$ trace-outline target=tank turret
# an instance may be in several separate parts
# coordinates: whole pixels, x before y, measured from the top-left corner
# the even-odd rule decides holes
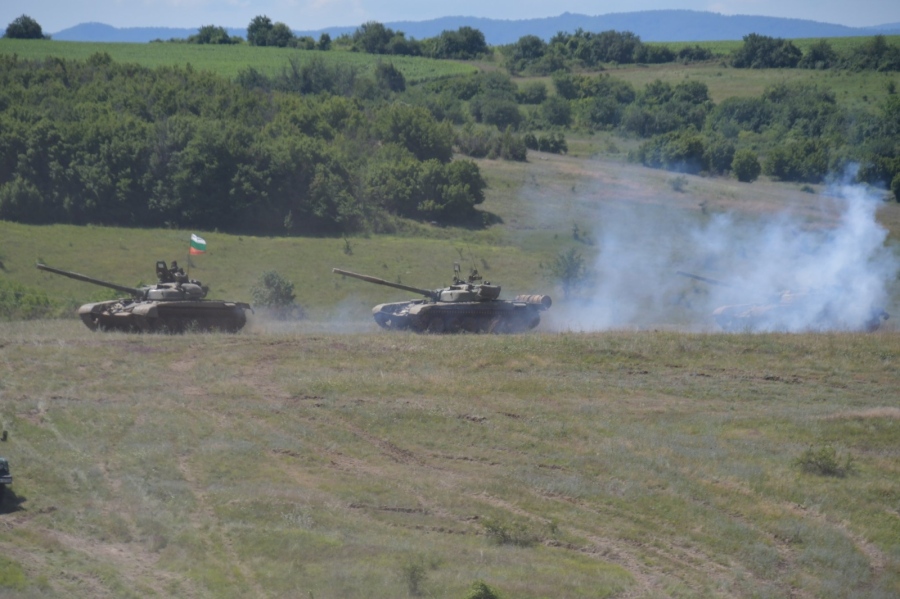
[[[189,330],[219,330],[234,332],[241,329],[246,322],[245,310],[251,309],[247,303],[210,300],[204,299],[209,289],[199,282],[188,278],[174,261],[171,269],[164,260],[156,263],[157,284],[139,287],[130,287],[38,263],[36,267],[41,270],[95,285],[109,288],[129,296],[113,300],[82,305],[77,311],[81,319],[92,330],[150,331],[183,332]]]
[[[535,328],[540,322],[540,312],[549,309],[552,304],[551,297],[544,295],[521,295],[510,301],[499,299],[501,288],[488,282],[481,282],[482,278],[474,268],[467,279],[461,279],[459,265],[455,264],[454,282],[448,287],[432,290],[394,283],[375,277],[351,272],[337,268],[332,269],[333,273],[351,277],[375,284],[396,288],[422,295],[425,299],[376,305],[372,311],[375,322],[385,329],[409,329],[419,332],[449,333],[460,332],[494,332],[515,333]]]

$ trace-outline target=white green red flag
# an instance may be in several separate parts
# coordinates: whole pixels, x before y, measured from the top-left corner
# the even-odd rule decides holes
[[[202,238],[196,235],[197,234],[192,234],[191,237],[189,255],[195,255],[202,254],[206,252],[206,241]]]

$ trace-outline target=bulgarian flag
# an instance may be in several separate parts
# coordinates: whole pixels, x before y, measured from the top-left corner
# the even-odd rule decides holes
[[[189,255],[195,255],[202,254],[206,252],[206,241],[202,238],[196,235],[197,234],[192,234],[191,237]]]

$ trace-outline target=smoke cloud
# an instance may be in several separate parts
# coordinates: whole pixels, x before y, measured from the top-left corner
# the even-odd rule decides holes
[[[827,217],[813,220],[786,212],[763,221],[736,214],[720,214],[699,219],[676,209],[632,203],[610,203],[602,207],[594,231],[595,244],[582,250],[593,282],[557,312],[552,319],[554,328],[566,330],[599,330],[672,326],[689,330],[813,331],[866,330],[882,322],[889,297],[888,287],[897,277],[900,266],[897,255],[884,244],[888,233],[874,218],[879,202],[863,186],[840,184],[819,197],[819,212]]]

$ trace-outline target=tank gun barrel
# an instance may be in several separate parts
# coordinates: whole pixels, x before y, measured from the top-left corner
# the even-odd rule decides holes
[[[120,285],[86,276],[81,274],[54,268],[38,262],[36,266],[38,269],[68,277],[77,280],[109,288],[131,295],[134,297],[140,297],[144,295],[144,291],[142,289]]]
[[[404,290],[419,294],[433,299],[437,295],[435,291],[413,287],[397,283],[393,283],[376,277],[354,273],[333,267],[332,272],[336,274],[340,274],[372,283]]]

